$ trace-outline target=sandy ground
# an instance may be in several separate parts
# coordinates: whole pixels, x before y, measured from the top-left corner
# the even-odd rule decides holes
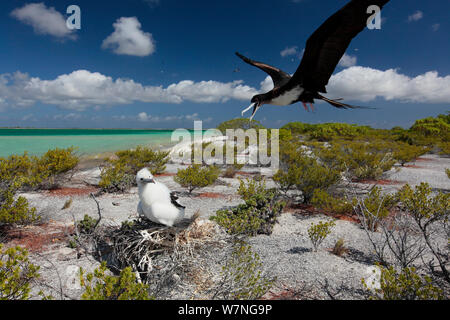
[[[361,278],[367,277],[373,262],[372,249],[363,230],[353,222],[339,220],[332,234],[327,238],[318,252],[313,252],[306,232],[311,223],[330,218],[320,215],[306,215],[289,210],[280,217],[271,236],[261,235],[249,239],[249,243],[260,256],[268,275],[277,277],[277,288],[296,289],[304,287],[315,298],[328,298],[323,289],[323,285],[328,282],[331,289],[337,292],[339,288],[351,288],[340,292],[339,298],[357,298],[354,293],[362,289]],[[71,232],[74,219],[79,220],[86,214],[97,217],[96,203],[89,197],[89,193],[97,191],[94,186],[99,180],[100,169],[95,168],[86,168],[75,174],[71,182],[61,190],[23,194],[43,217],[47,223],[42,226],[30,228],[20,232],[11,244],[23,245],[31,250],[33,259],[41,268],[41,287],[53,294],[55,298],[79,298],[81,292],[78,283],[77,273],[80,266],[91,272],[100,263],[89,256],[81,255],[67,246],[67,234]],[[237,205],[242,202],[236,193],[239,183],[238,178],[246,178],[259,170],[245,167],[239,175],[232,179],[220,178],[214,186],[195,191],[193,195],[189,195],[177,184],[173,181],[173,176],[182,165],[178,164],[169,164],[165,174],[156,178],[161,182],[180,194],[180,202],[187,207],[185,215],[189,218],[198,212],[205,219],[215,214],[217,210]],[[450,179],[446,177],[445,169],[450,167],[450,159],[433,155],[426,155],[404,167],[397,167],[386,173],[380,185],[386,192],[393,192],[406,183],[414,186],[422,182],[428,182],[434,189],[449,192],[450,188]],[[104,194],[98,197],[103,217],[103,223],[108,224],[119,225],[124,221],[138,217],[136,210],[138,202],[137,188],[133,188],[127,194]],[[339,238],[344,238],[349,253],[341,258],[329,252]],[[192,292],[178,291],[175,284],[173,297],[187,299],[192,297]],[[226,250],[217,250],[215,257],[217,264],[225,260]],[[369,182],[362,184],[354,184],[358,188],[366,188],[375,182]],[[69,209],[61,210],[68,199],[73,201]],[[267,186],[274,186],[273,181],[269,180]],[[62,289],[64,296],[60,295]]]

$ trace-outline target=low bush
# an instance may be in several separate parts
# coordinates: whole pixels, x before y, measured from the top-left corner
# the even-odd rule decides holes
[[[394,150],[393,157],[396,160],[403,166],[407,163],[415,160],[422,155],[428,152],[429,148],[421,146],[416,146],[401,142],[397,142]]]
[[[344,239],[340,238],[335,244],[335,245],[333,248],[332,253],[338,256],[341,256],[349,250],[345,247],[345,244]]]
[[[444,299],[443,290],[433,285],[431,277],[426,276],[422,277],[417,273],[416,269],[412,267],[408,268],[404,268],[399,272],[392,266],[388,268],[380,266],[381,274],[378,287],[375,283],[368,284],[363,278],[362,283],[364,287],[369,293],[372,300],[440,300]]]
[[[77,222],[78,231],[81,233],[86,234],[91,234],[95,229],[98,223],[98,220],[93,218],[86,214],[83,219]]]
[[[373,187],[367,195],[363,200],[358,202],[357,206],[355,207],[355,211],[359,214],[362,219],[362,223],[371,231],[377,231],[379,223],[389,216],[390,211],[394,206],[398,204],[398,199],[397,195],[393,195],[389,194],[383,195],[381,187]]]
[[[74,153],[75,147],[64,149],[57,148],[46,152],[42,157],[30,156],[26,152],[22,155],[13,155],[7,158],[0,158],[0,184],[5,184],[12,180],[21,181],[19,189],[24,187],[39,188],[46,188],[55,186],[59,183],[58,178],[64,174],[74,169],[79,162],[79,157]]]
[[[181,185],[182,187],[187,188],[190,194],[196,189],[203,188],[213,184],[218,178],[220,173],[220,169],[215,166],[207,166],[203,167],[199,165],[194,164],[185,169],[178,170],[177,174],[174,178],[174,181]]]
[[[230,209],[219,210],[211,219],[226,229],[228,233],[233,234],[251,235],[264,234],[270,235],[278,217],[281,213],[286,203],[279,201],[279,194],[276,189],[266,189],[266,185],[264,181],[247,180],[246,183],[241,179],[238,193],[246,203]]]
[[[316,189],[311,200],[311,204],[316,208],[323,210],[330,213],[341,215],[352,215],[354,208],[357,203],[356,199],[349,200],[342,198],[335,197],[331,195],[327,192],[320,189]]]
[[[126,150],[116,152],[116,159],[108,160],[106,165],[101,170],[101,179],[99,185],[104,192],[124,192],[130,189],[135,183],[135,177],[138,171],[144,168],[148,168],[153,174],[160,174],[164,172],[169,159],[169,152],[155,151],[146,147],[139,146],[134,150]]]
[[[101,168],[99,187],[105,192],[111,193],[118,192],[125,192],[131,188],[135,182],[135,175],[131,174],[124,164],[118,162],[111,166],[108,166]]]
[[[283,147],[281,154],[281,161],[282,168],[274,175],[273,179],[284,193],[292,189],[296,189],[302,192],[304,203],[310,203],[311,200],[316,189],[328,190],[332,186],[338,183],[341,179],[340,172],[321,164],[314,158],[306,154],[307,153],[296,144],[290,144],[290,146]]]
[[[242,242],[238,242],[234,245],[232,254],[223,267],[221,274],[222,278],[216,291],[212,298],[218,298],[226,300],[253,300],[261,298],[273,285],[275,279],[271,279],[264,275],[259,255],[253,252],[251,246]]]
[[[450,169],[446,169],[446,173],[449,179],[450,179]]]
[[[153,298],[149,296],[148,286],[137,282],[131,267],[128,267],[122,270],[118,276],[108,275],[106,273],[107,271],[106,262],[102,262],[101,266],[85,276],[82,268],[80,268],[80,279],[81,287],[85,290],[82,296],[82,300],[152,300]]]
[[[307,229],[308,235],[310,240],[313,245],[314,251],[317,251],[322,242],[331,234],[332,230],[332,229],[335,225],[335,221],[330,221],[326,222],[320,221],[319,223],[315,224],[311,224],[310,228]]]
[[[30,297],[31,286],[32,282],[40,277],[39,272],[39,267],[29,262],[28,253],[25,249],[19,247],[11,248],[5,250],[2,244],[0,244],[0,300],[28,300]]]
[[[445,194],[439,191],[436,195],[432,196],[432,188],[426,183],[422,183],[413,190],[409,185],[404,186],[397,194],[402,210],[408,213],[414,220],[423,237],[426,244],[437,261],[442,273],[444,279],[450,284],[450,272],[448,269],[449,246],[440,246],[439,243],[433,240],[436,232],[436,227],[441,224],[440,229],[446,230],[448,238],[448,224],[450,217],[450,194]]]

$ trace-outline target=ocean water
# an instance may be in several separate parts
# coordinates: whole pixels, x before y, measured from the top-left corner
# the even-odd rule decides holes
[[[172,130],[143,130],[121,129],[0,129],[0,157],[7,157],[13,154],[22,154],[26,151],[31,155],[42,155],[50,149],[59,148],[77,147],[77,154],[84,156],[99,154],[105,152],[112,152],[125,149],[133,148],[139,145],[148,146],[154,148],[166,147],[176,144],[171,141]]]

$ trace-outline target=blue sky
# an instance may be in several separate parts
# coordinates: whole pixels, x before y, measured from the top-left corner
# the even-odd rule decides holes
[[[164,128],[193,127],[193,119],[204,120],[204,127],[213,127],[223,121],[239,117],[241,110],[248,106],[252,95],[263,90],[270,90],[270,81],[263,72],[244,63],[234,55],[235,50],[293,74],[298,66],[307,37],[327,18],[345,4],[348,0],[209,1],[147,0],[107,1],[64,0],[35,2],[15,0],[0,1],[0,126],[134,128]],[[287,107],[265,106],[258,112],[255,119],[270,127],[278,127],[290,121],[356,123],[388,128],[398,125],[408,127],[418,118],[437,115],[450,110],[450,58],[449,23],[450,1],[391,0],[382,11],[382,30],[365,30],[354,39],[327,87],[331,98],[345,98],[346,102],[379,108],[375,110],[339,110],[318,102],[316,112],[308,113],[298,104]],[[81,30],[70,31],[65,25],[67,7],[74,4],[81,8]]]

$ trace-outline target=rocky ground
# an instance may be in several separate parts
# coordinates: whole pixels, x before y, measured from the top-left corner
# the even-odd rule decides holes
[[[365,233],[357,223],[351,221],[339,220],[331,235],[326,239],[318,252],[313,252],[307,233],[307,229],[311,223],[331,218],[318,214],[307,214],[302,208],[288,207],[282,215],[270,236],[260,235],[249,239],[249,243],[260,256],[268,276],[277,278],[276,284],[266,298],[302,298],[325,299],[333,297],[345,299],[356,299],[361,297],[361,278],[368,276],[373,264],[372,249]],[[68,235],[72,233],[74,220],[80,220],[87,214],[94,218],[98,216],[96,204],[89,194],[98,190],[94,187],[99,179],[99,168],[84,168],[76,173],[70,183],[57,190],[21,194],[26,197],[44,219],[43,225],[26,228],[15,233],[8,245],[19,245],[27,247],[31,252],[32,260],[41,267],[40,287],[58,299],[78,299],[81,293],[77,273],[80,267],[90,272],[100,264],[90,255],[80,254],[79,250],[68,248]],[[182,165],[178,164],[169,164],[165,174],[156,178],[165,184],[172,190],[180,193],[180,202],[187,207],[186,214],[188,219],[197,213],[203,220],[215,214],[217,210],[237,205],[242,202],[236,193],[239,182],[238,178],[244,178],[260,173],[258,169],[245,167],[234,179],[220,178],[214,186],[202,189],[189,196],[178,184],[173,181],[173,176]],[[450,159],[433,155],[427,155],[403,167],[394,168],[379,182],[370,181],[352,185],[356,190],[366,189],[377,182],[387,192],[393,192],[406,183],[414,186],[422,182],[428,182],[434,189],[446,192],[450,191],[450,182],[445,173],[445,169],[450,167]],[[137,217],[136,209],[138,202],[137,188],[133,188],[127,194],[104,194],[97,197],[101,208],[102,225],[119,225],[123,222]],[[187,282],[179,281],[172,284],[171,291],[165,298],[183,299],[198,298],[202,297],[195,285],[189,283],[187,278]],[[229,251],[229,247],[213,248],[213,253],[205,254],[201,259],[211,259],[211,269],[206,274],[213,278],[217,277]],[[340,257],[329,252],[339,238],[344,238],[348,253]],[[72,202],[69,208],[62,210],[64,204],[72,198]],[[269,179],[268,187],[274,182]]]

